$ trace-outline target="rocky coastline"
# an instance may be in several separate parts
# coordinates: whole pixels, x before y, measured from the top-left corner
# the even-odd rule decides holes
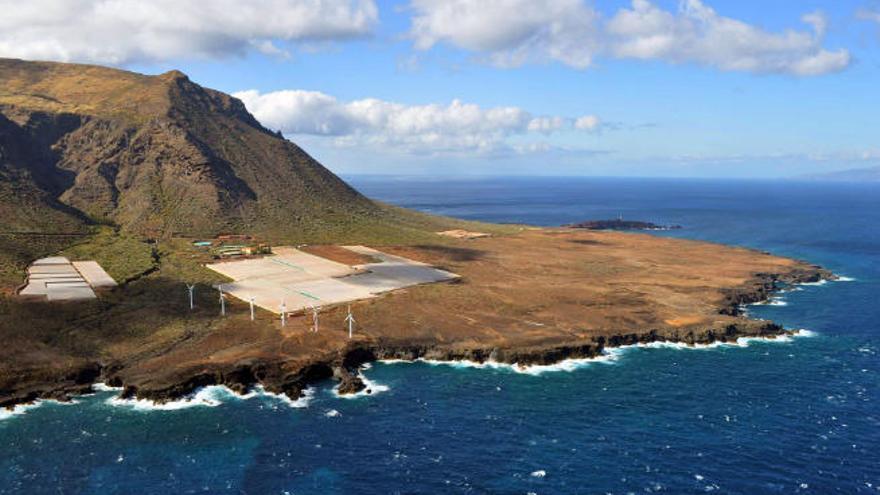
[[[624,220],[620,219],[602,220],[590,220],[572,224],[564,225],[564,227],[575,229],[596,230],[614,230],[623,231],[642,230],[647,231],[670,230],[678,230],[683,228],[679,225],[660,225],[652,222],[629,220]]]
[[[97,362],[71,370],[56,376],[47,375],[41,380],[30,377],[30,384],[21,390],[0,390],[0,409],[41,400],[69,401],[79,395],[94,393],[94,384],[101,383],[122,389],[121,398],[153,401],[159,404],[184,399],[206,386],[222,385],[239,394],[246,394],[259,384],[269,393],[284,394],[292,400],[300,398],[309,386],[331,379],[338,381],[337,393],[343,395],[365,391],[366,385],[359,375],[359,369],[366,363],[383,360],[468,361],[478,363],[493,362],[519,366],[550,365],[571,359],[584,359],[599,357],[608,349],[623,346],[664,342],[692,345],[733,342],[742,337],[775,338],[793,333],[771,321],[751,319],[743,315],[743,306],[768,300],[780,291],[795,285],[837,279],[831,272],[815,265],[803,265],[785,273],[760,273],[743,286],[725,290],[724,304],[718,310],[719,314],[737,317],[735,322],[720,327],[694,328],[659,328],[636,332],[611,333],[586,340],[506,347],[490,346],[460,346],[427,342],[409,342],[387,339],[353,343],[335,351],[316,356],[304,362],[292,363],[281,360],[244,362],[219,366],[209,370],[180,370],[179,377],[172,385],[153,388],[126,383],[119,375],[120,364],[105,365]]]

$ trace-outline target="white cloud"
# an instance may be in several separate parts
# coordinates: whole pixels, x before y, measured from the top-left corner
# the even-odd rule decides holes
[[[514,148],[507,140],[511,137],[538,133],[545,134],[566,130],[595,130],[600,123],[596,116],[587,116],[576,119],[557,116],[534,116],[518,107],[500,107],[486,108],[456,100],[448,104],[406,105],[372,98],[343,102],[326,94],[312,91],[288,90],[266,93],[250,90],[234,93],[264,126],[294,135],[313,135],[331,137],[337,146],[390,146],[395,151],[422,154],[469,152],[485,153]],[[577,125],[581,122],[593,122],[592,126]]]
[[[800,20],[812,29],[771,32],[745,22],[720,15],[700,0],[682,0],[677,11],[663,10],[648,0],[632,0],[630,8],[621,8],[606,22],[582,0],[412,0],[411,5],[414,12],[410,34],[417,49],[427,49],[442,41],[481,54],[496,65],[515,66],[530,62],[556,61],[578,68],[587,68],[597,56],[651,60],[658,59],[673,63],[694,63],[726,70],[759,73],[782,73],[803,76],[818,75],[842,70],[849,65],[851,57],[847,50],[827,50],[823,46],[828,20],[819,12],[805,14]]]
[[[600,124],[600,120],[595,116],[590,115],[586,116],[583,116],[577,119],[574,124],[574,128],[581,130],[588,130],[592,131],[598,128]]]
[[[533,61],[554,60],[579,68],[590,66],[596,48],[591,40],[595,30],[596,13],[580,0],[413,0],[411,6],[414,11],[411,34],[418,49],[427,49],[440,42],[448,42],[465,49],[487,54],[493,64],[504,66],[514,66]]]
[[[243,54],[253,50],[274,55],[287,55],[275,42],[322,42],[370,35],[378,19],[378,10],[373,0],[253,0],[246,2],[227,0],[198,1],[191,0],[0,0],[0,56],[34,59],[120,64],[162,61],[178,58],[212,58]]]
[[[548,133],[559,130],[566,126],[568,123],[566,119],[556,116],[558,117],[537,117],[530,120],[527,126],[528,131]]]
[[[874,9],[862,8],[857,12],[857,16],[859,19],[876,22],[876,23],[880,24],[880,9]]]
[[[828,21],[818,12],[804,15],[801,20],[811,26],[813,32],[786,30],[781,33],[772,33],[740,21],[722,16],[699,0],[684,0],[676,13],[664,11],[646,0],[632,0],[632,8],[619,10],[607,24],[612,54],[620,58],[659,59],[674,63],[696,63],[730,71],[745,71],[759,73],[785,73],[803,76],[817,75],[841,70],[850,64],[850,54],[845,50],[829,51],[821,47]]]

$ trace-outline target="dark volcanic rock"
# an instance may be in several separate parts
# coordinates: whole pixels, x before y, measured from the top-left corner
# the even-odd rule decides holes
[[[662,226],[650,222],[625,220],[619,219],[611,220],[594,220],[571,224],[564,226],[571,228],[593,230],[668,230],[681,229],[682,227],[678,225]]]
[[[348,395],[360,392],[366,389],[366,385],[361,377],[343,368],[339,371],[338,376],[340,381],[336,392],[341,395]]]
[[[741,315],[743,306],[768,300],[771,294],[788,286],[806,283],[814,283],[824,280],[833,280],[837,278],[832,272],[816,265],[809,268],[797,268],[783,275],[759,273],[748,286],[721,290],[725,295],[725,303],[718,313],[735,316]]]

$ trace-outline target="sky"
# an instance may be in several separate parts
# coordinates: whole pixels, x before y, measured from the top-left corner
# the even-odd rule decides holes
[[[280,131],[337,173],[449,176],[531,175],[554,176],[791,177],[880,165],[880,0],[594,0],[216,0],[209,2],[190,0],[0,0],[0,57],[102,64],[152,74],[178,68],[196,82],[238,96],[265,127]]]

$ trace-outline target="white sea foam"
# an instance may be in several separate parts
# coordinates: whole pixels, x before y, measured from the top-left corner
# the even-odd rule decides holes
[[[293,408],[306,408],[314,392],[310,388],[303,391],[303,397],[293,400],[284,394],[276,394],[265,390],[262,385],[258,385],[246,394],[238,394],[224,385],[213,385],[200,388],[188,396],[178,400],[161,403],[145,399],[124,399],[117,396],[105,400],[107,404],[118,407],[126,407],[140,411],[168,411],[184,409],[194,407],[216,407],[226,402],[238,400],[248,400],[257,397],[264,397],[280,401]],[[105,390],[119,391],[119,388],[106,387]]]
[[[237,395],[225,386],[219,386],[213,385],[198,389],[193,393],[188,396],[178,400],[161,403],[145,399],[113,397],[107,399],[106,403],[113,406],[122,407],[127,407],[135,410],[144,411],[166,411],[184,409],[194,407],[216,407],[222,404],[224,399],[229,399]]]
[[[548,372],[573,371],[577,369],[589,366],[596,363],[609,363],[615,359],[615,356],[608,354],[603,354],[598,356],[589,358],[575,358],[563,360],[554,364],[544,365],[524,365],[517,363],[505,363],[494,361],[479,362],[467,360],[452,360],[446,361],[440,360],[418,359],[417,361],[436,366],[447,366],[461,368],[494,369],[509,371],[521,374],[537,376]]]
[[[840,275],[835,281],[840,282],[852,282],[858,280],[855,278],[849,277]]]
[[[615,349],[624,350],[634,348],[667,348],[679,350],[707,350],[725,347],[747,347],[751,344],[756,343],[790,343],[794,338],[801,337],[807,337],[816,336],[815,332],[804,329],[799,329],[787,334],[762,337],[758,336],[750,337],[740,337],[733,341],[722,342],[718,341],[706,344],[690,344],[679,342],[658,341],[650,343],[642,343],[610,349],[613,353]]]
[[[806,329],[799,329],[794,331],[791,335],[791,337],[814,337],[818,335],[816,332]]]
[[[338,410],[332,409],[325,412],[325,414],[326,417],[337,417],[341,415],[341,414]]]
[[[92,389],[96,392],[111,392],[122,391],[124,387],[114,387],[110,386],[103,382],[99,382],[92,385]]]
[[[254,392],[260,396],[271,398],[282,402],[290,407],[299,409],[308,407],[314,396],[314,389],[311,387],[304,389],[301,397],[294,400],[285,394],[278,394],[266,391],[262,385],[257,385]]]
[[[530,365],[526,366],[492,361],[480,362],[465,360],[433,360],[421,358],[414,360],[390,359],[379,361],[384,364],[408,364],[419,362],[435,366],[447,366],[455,368],[496,369],[534,376],[549,372],[569,372],[598,363],[612,364],[629,351],[637,349],[709,350],[724,347],[747,347],[753,343],[786,343],[791,342],[793,338],[816,336],[814,332],[804,329],[800,329],[784,335],[763,337],[740,337],[734,341],[724,342],[718,341],[706,344],[689,344],[680,342],[658,341],[647,343],[641,343],[605,348],[602,355],[591,358],[567,359],[551,365]]]
[[[25,414],[28,411],[37,408],[44,402],[39,400],[32,403],[24,404],[20,404],[16,405],[11,408],[0,408],[0,421],[6,420],[11,418]]]
[[[545,470],[537,470],[530,473],[530,476],[538,478],[543,478],[547,475]]]
[[[773,306],[786,306],[789,304],[780,296],[774,296],[766,300],[757,302],[750,304],[753,306],[760,306],[764,305]]]
[[[823,279],[816,282],[806,282],[800,283],[797,285],[806,286],[822,286],[827,284],[828,280]]]
[[[30,403],[20,404],[16,405],[11,408],[0,408],[0,421],[6,420],[14,417],[23,415],[32,410],[46,404],[63,405],[74,405],[79,403],[73,400],[67,401],[59,401],[51,399],[38,399]]]

